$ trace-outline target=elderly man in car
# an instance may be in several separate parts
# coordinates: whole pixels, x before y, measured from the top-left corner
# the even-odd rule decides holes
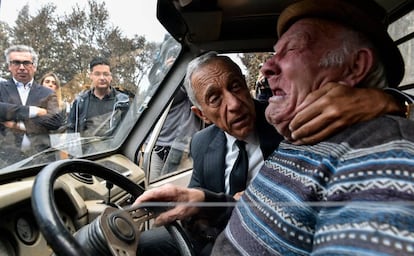
[[[414,253],[414,136],[414,122],[402,117],[388,115],[356,124],[312,146],[296,146],[286,141],[282,142],[277,150],[269,157],[264,166],[248,188],[234,210],[226,228],[216,241],[213,255],[232,255],[236,254],[251,255],[351,255],[378,255],[382,253],[389,255],[408,255]],[[397,87],[402,78],[404,66],[400,52],[387,33],[382,21],[382,9],[372,1],[314,0],[304,0],[288,7],[280,16],[277,28],[279,39],[274,48],[276,54],[263,65],[262,71],[268,81],[273,93],[266,111],[267,120],[285,137],[290,137],[289,123],[295,115],[297,108],[309,93],[332,81],[339,82],[351,87]]]
[[[381,252],[400,255],[413,253],[414,244],[414,209],[402,203],[390,205],[396,201],[412,200],[414,183],[414,123],[400,116],[384,116],[353,125],[320,142],[310,146],[298,146],[284,140],[279,147],[265,162],[263,167],[252,181],[239,201],[226,228],[218,238],[212,255],[274,255],[340,254],[365,252],[374,256]],[[273,93],[266,111],[267,120],[286,138],[291,138],[291,122],[307,95],[333,81],[352,87],[397,87],[404,73],[404,64],[398,49],[387,34],[383,22],[383,10],[372,1],[316,0],[305,0],[290,6],[281,15],[278,25],[279,40],[275,46],[275,55],[263,65],[262,71],[268,80]],[[175,187],[167,187],[162,190],[146,192],[137,202],[152,200],[164,200],[162,194],[168,195],[170,200],[196,202],[206,200],[206,194],[195,189],[187,190]],[[158,224],[173,217],[181,219],[184,214],[177,213],[174,209],[158,217]],[[196,211],[190,208],[187,212]]]

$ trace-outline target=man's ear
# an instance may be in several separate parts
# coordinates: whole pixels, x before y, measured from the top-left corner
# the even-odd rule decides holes
[[[192,112],[201,119],[207,124],[211,124],[211,121],[203,114],[202,110],[201,110],[195,106],[192,106],[191,109]]]
[[[349,71],[344,81],[348,84],[354,87],[362,81],[370,70],[372,68],[374,60],[373,52],[371,49],[367,48],[360,48],[353,56],[349,67]]]

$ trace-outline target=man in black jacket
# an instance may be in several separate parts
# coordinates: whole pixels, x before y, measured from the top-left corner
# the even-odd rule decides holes
[[[73,133],[80,133],[83,137],[94,136],[111,136],[129,107],[129,96],[117,90],[111,86],[112,77],[109,60],[101,57],[95,57],[90,63],[90,78],[92,82],[91,86],[92,88],[80,94],[74,101],[68,118],[67,131]]]

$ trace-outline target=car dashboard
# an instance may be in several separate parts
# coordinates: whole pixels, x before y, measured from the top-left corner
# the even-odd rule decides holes
[[[4,256],[23,255],[50,255],[54,253],[49,247],[40,232],[32,211],[31,202],[32,187],[35,179],[35,177],[28,178],[0,185],[0,255]],[[109,205],[121,208],[133,202],[131,196],[121,189],[108,183],[100,178],[86,174],[73,172],[61,176],[54,185],[55,199],[61,219],[68,230],[72,233],[89,223],[98,216]],[[136,183],[144,186],[144,179],[145,175],[142,169],[125,157],[121,155],[114,155],[96,161],[97,162],[122,174]]]

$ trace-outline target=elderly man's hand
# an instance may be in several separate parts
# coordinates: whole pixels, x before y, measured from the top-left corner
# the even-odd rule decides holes
[[[153,189],[151,189],[145,192],[139,197],[137,199],[134,204],[137,204],[145,202],[170,202],[195,203],[204,202],[205,196],[203,191],[196,189],[189,188],[176,186],[169,184]],[[179,204],[171,209],[159,215],[155,220],[154,225],[159,226],[164,225],[176,220],[182,220],[187,218],[197,213],[200,210],[196,207],[183,204]]]
[[[397,111],[399,107],[395,99],[390,95],[379,89],[361,88],[354,88],[336,83],[329,83],[308,95],[304,101],[299,107],[299,112],[290,123],[289,128],[291,132],[291,139],[294,144],[314,144],[330,136],[340,129],[361,121],[368,120],[380,115]]]

